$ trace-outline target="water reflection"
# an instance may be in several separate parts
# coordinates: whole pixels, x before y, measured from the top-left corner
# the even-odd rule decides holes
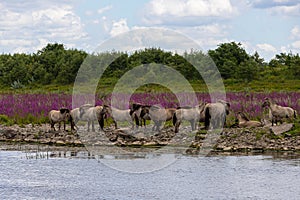
[[[155,148],[144,148],[122,147],[122,151],[112,152],[110,146],[99,146],[89,149],[92,151],[88,151],[85,147],[75,147],[57,146],[34,144],[18,144],[0,143],[0,151],[18,151],[22,152],[22,158],[31,159],[39,159],[62,158],[87,159],[96,159],[119,160],[149,159],[157,158],[169,154],[176,158],[180,158],[181,156],[198,157],[198,154],[186,154],[185,150],[181,151],[173,152],[172,149],[169,152],[167,148],[160,149],[159,147]],[[206,156],[209,157],[237,156],[254,156],[263,155],[263,160],[272,160],[275,162],[285,161],[289,161],[295,165],[300,165],[300,152],[283,152],[266,152],[262,153],[248,152],[212,152]]]

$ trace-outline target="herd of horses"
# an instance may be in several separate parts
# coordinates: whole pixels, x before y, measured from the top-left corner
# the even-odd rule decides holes
[[[230,111],[230,104],[222,99],[214,103],[202,103],[196,106],[189,106],[173,108],[164,108],[157,105],[143,105],[139,103],[133,103],[129,109],[123,110],[106,105],[100,106],[95,106],[91,104],[85,104],[77,108],[70,110],[66,108],[62,108],[59,110],[51,110],[48,115],[51,126],[51,129],[55,130],[54,124],[59,123],[59,130],[63,121],[64,125],[64,130],[66,130],[66,122],[70,122],[72,131],[78,129],[76,124],[80,121],[86,121],[88,124],[88,131],[90,131],[90,127],[92,124],[92,131],[95,131],[94,121],[98,122],[100,131],[104,129],[104,119],[111,117],[116,129],[118,128],[117,122],[129,122],[132,129],[137,128],[140,126],[146,126],[146,120],[151,120],[154,122],[153,131],[160,131],[161,125],[167,121],[172,121],[173,126],[175,127],[174,131],[177,133],[182,122],[187,121],[189,122],[193,131],[197,129],[197,124],[204,121],[204,126],[206,130],[217,129],[222,128],[226,122],[226,117]],[[293,122],[297,117],[297,112],[292,108],[278,105],[268,98],[265,98],[262,107],[269,109],[269,117],[271,120],[272,126],[279,122],[283,123],[283,119],[287,119]],[[235,113],[236,114],[236,126],[242,128],[261,127],[266,124],[263,122],[251,120],[242,112]]]

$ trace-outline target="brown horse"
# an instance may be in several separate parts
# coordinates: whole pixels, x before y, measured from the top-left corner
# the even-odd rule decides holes
[[[54,128],[55,123],[59,123],[59,129],[60,131],[61,123],[62,121],[64,124],[64,130],[66,130],[66,121],[71,121],[72,124],[72,119],[70,115],[70,110],[66,108],[62,108],[59,110],[51,110],[48,115],[51,127],[55,132],[55,126]]]
[[[88,123],[88,131],[90,131],[90,125],[92,125],[92,131],[95,132],[94,121],[98,121],[99,125],[99,130],[103,130],[104,122],[104,116],[100,114],[104,106],[95,106],[91,104],[85,104],[77,108],[76,108],[71,111],[71,115],[72,115],[74,122],[74,126],[80,120],[89,122]]]
[[[160,127],[163,122],[172,120],[174,114],[176,110],[175,108],[162,108],[158,106],[154,105],[152,106],[143,106],[142,109],[140,116],[142,118],[146,117],[145,116],[145,115],[149,115],[150,119],[154,122],[154,125],[152,129],[154,131],[160,131]]]
[[[269,108],[270,111],[272,116],[272,126],[273,126],[275,122],[276,126],[278,121],[280,121],[282,124],[282,119],[284,119],[285,118],[290,120],[293,121],[293,117],[295,119],[297,118],[297,114],[296,110],[293,109],[289,107],[284,107],[276,104],[268,98],[265,98],[265,100],[262,105],[262,107],[266,107]]]
[[[133,118],[134,117],[136,124],[137,129],[140,126],[145,126],[146,128],[146,120],[151,120],[150,116],[148,115],[150,114],[144,114],[142,118],[141,115],[141,113],[143,108],[146,107],[150,108],[152,106],[141,105],[143,104],[137,103],[133,103],[131,106],[130,110],[130,114]]]
[[[242,112],[238,112],[237,115],[238,122],[238,126],[241,128],[248,128],[257,127],[261,127],[264,125],[261,122],[257,121],[249,120],[249,118]]]
[[[182,121],[182,120],[186,120],[190,122],[192,130],[192,131],[196,130],[196,126],[197,122],[204,121],[203,118],[204,118],[203,114],[206,103],[202,103],[194,107],[178,107],[173,117],[173,124],[175,127],[175,132],[176,134],[179,130],[179,127]]]
[[[107,116],[109,115],[112,119],[115,126],[115,129],[119,129],[118,128],[117,122],[119,121],[124,122],[129,122],[133,130],[134,128],[134,115],[130,115],[132,114],[132,111],[129,109],[123,110],[106,105],[104,105],[103,108],[102,112],[101,110],[101,115],[106,114]]]

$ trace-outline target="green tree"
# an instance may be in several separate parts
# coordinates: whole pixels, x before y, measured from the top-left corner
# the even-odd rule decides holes
[[[264,61],[260,57],[257,52],[252,56],[247,53],[240,43],[230,42],[232,43],[224,43],[219,45],[217,49],[208,51],[209,56],[213,59],[221,74],[224,79],[233,79],[241,81],[245,81],[248,82],[258,78],[259,72],[263,69]]]

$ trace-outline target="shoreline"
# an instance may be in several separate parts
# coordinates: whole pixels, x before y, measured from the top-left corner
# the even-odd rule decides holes
[[[0,148],[4,143],[20,145],[25,144],[32,144],[47,145],[57,147],[76,147],[84,148],[89,145],[98,146],[111,146],[139,148],[160,148],[166,146],[187,148],[186,154],[197,154],[201,151],[203,144],[206,145],[209,133],[205,135],[204,131],[192,132],[187,128],[182,127],[181,133],[175,137],[173,127],[165,128],[160,132],[151,132],[150,135],[146,135],[141,128],[136,130],[134,133],[128,131],[128,129],[121,129],[115,130],[110,127],[102,131],[91,132],[79,131],[76,133],[60,131],[50,131],[50,126],[45,124],[39,125],[33,125],[29,124],[21,127],[17,125],[9,126],[4,126],[0,125]],[[274,134],[269,127],[264,127],[260,128],[224,128],[222,132],[211,146],[213,152],[239,152],[243,153],[256,152],[300,152],[300,135],[292,135],[288,133]]]

